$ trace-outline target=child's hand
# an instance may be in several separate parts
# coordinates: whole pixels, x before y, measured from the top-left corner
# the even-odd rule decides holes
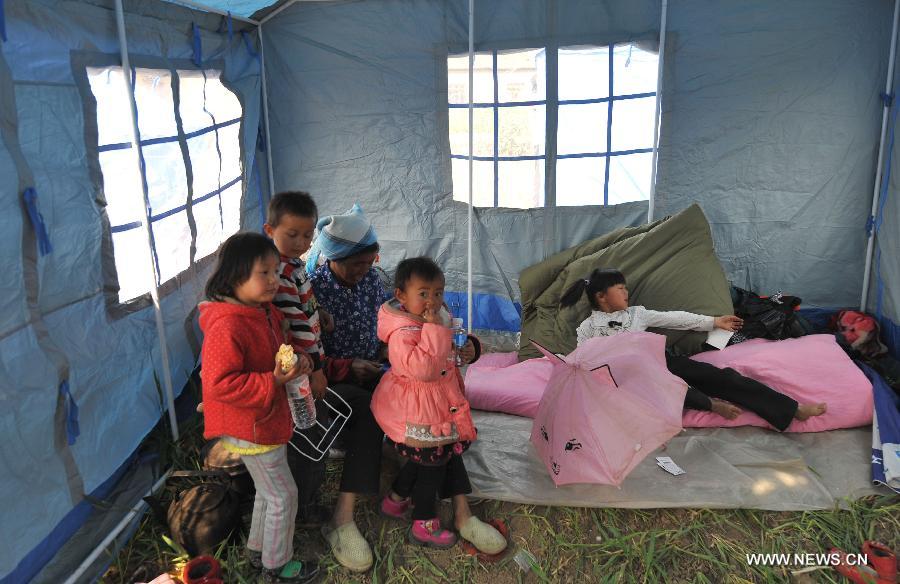
[[[301,364],[305,361],[300,357],[289,372],[284,372],[281,367],[277,362],[274,371],[275,382],[276,386],[282,386],[288,382],[304,374]]]
[[[427,308],[421,315],[421,316],[426,323],[440,323],[441,321],[438,311],[431,308]]]
[[[327,387],[327,379],[323,371],[321,370],[313,371],[310,375],[310,385],[312,394],[315,399],[322,399],[325,395]]]
[[[474,344],[471,339],[467,339],[465,345],[460,349],[459,353],[462,360],[465,364],[469,364],[474,360],[475,356],[475,351]]]
[[[724,315],[715,318],[714,323],[714,327],[721,329],[734,332],[740,330],[743,324],[743,320],[735,315]]]
[[[274,373],[276,385],[283,385],[287,382],[292,380],[300,376],[309,374],[313,368],[312,358],[306,353],[295,353],[297,359],[292,369],[285,373],[277,362]]]
[[[308,374],[312,372],[314,365],[311,357],[306,353],[298,353],[298,361],[297,365],[299,365],[301,370],[301,374]]]
[[[323,332],[330,334],[334,331],[335,327],[333,316],[327,311],[320,306],[318,309],[320,322]]]

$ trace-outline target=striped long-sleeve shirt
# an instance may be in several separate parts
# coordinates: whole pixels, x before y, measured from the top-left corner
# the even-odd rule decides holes
[[[289,332],[293,347],[309,354],[313,361],[315,370],[323,367],[324,351],[320,337],[321,333],[317,301],[310,282],[304,268],[304,263],[297,259],[281,256],[279,270],[280,283],[273,304],[283,313],[289,325]]]

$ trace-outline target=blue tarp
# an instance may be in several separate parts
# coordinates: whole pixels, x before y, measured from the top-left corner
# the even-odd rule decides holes
[[[0,268],[0,399],[6,404],[0,411],[0,494],[5,507],[0,525],[0,582],[16,569],[15,582],[27,581],[43,564],[27,554],[61,528],[86,493],[96,492],[134,452],[166,407],[158,383],[162,369],[152,308],[117,314],[109,305],[111,280],[105,270],[103,193],[91,172],[88,133],[96,131],[95,120],[86,118],[86,105],[77,78],[85,74],[79,63],[120,59],[112,2],[68,2],[57,0],[5,0],[6,43],[0,44]],[[223,18],[162,3],[126,3],[129,47],[134,63],[143,59],[162,67],[189,65],[193,55],[192,20],[199,28],[205,61],[224,68],[224,78],[243,104],[243,215],[247,227],[259,229],[259,199],[252,171],[260,109],[260,64],[248,51],[241,36],[218,32]],[[197,343],[192,316],[210,266],[206,263],[186,272],[163,293],[162,305],[175,392],[179,392],[196,365]],[[53,251],[41,256],[20,198],[26,188],[33,187]],[[66,431],[66,414],[76,421],[71,405],[59,401],[63,381],[78,408],[79,435]],[[247,28],[252,46],[257,43],[255,28]]]
[[[874,408],[872,454],[872,479],[874,483],[886,486],[900,494],[900,397],[885,381],[879,374],[866,365],[859,364],[861,368],[873,385]]]
[[[234,15],[246,17],[249,17],[258,11],[278,3],[278,0],[198,0],[198,3],[223,12],[230,12]],[[182,4],[177,0],[165,0],[177,4]]]

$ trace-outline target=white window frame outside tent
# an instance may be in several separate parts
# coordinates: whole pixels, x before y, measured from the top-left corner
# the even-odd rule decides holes
[[[146,298],[152,284],[147,274],[153,260],[155,267],[156,287],[161,287],[215,252],[223,240],[239,229],[243,178],[240,137],[244,110],[239,99],[221,80],[221,69],[176,69],[137,67],[131,68],[138,121],[139,141],[137,157],[133,151],[132,129],[121,121],[129,117],[129,96],[123,90],[122,66],[86,66],[87,81],[96,103],[97,157],[101,173],[114,256],[119,303],[124,304]],[[143,229],[145,216],[149,216],[152,253]],[[142,191],[146,180],[148,207],[145,213]]]
[[[641,48],[641,43],[558,47],[555,75],[549,75],[545,49],[494,50],[474,53],[473,90],[474,125],[473,152],[474,207],[540,208],[550,199],[557,206],[608,205],[650,199],[652,189],[657,125],[658,54]],[[448,55],[448,123],[455,200],[468,202],[468,54]],[[547,100],[546,79],[557,79],[557,100]],[[553,141],[545,138],[545,127],[557,128]],[[549,173],[557,179],[545,185],[544,176]],[[554,189],[553,197],[546,197],[545,188]],[[546,124],[549,116],[556,116],[553,126]]]

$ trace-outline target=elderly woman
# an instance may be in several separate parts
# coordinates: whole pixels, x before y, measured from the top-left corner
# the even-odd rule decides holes
[[[309,254],[307,269],[320,310],[331,315],[332,325],[325,316],[322,338],[326,357],[324,367],[330,386],[351,404],[354,413],[342,435],[346,449],[343,473],[332,520],[322,526],[322,534],[328,542],[337,561],[353,571],[365,571],[372,565],[373,557],[371,549],[354,522],[353,511],[357,494],[378,494],[383,435],[370,410],[371,393],[381,374],[381,368],[378,362],[380,345],[376,335],[377,311],[389,296],[372,267],[379,249],[374,231],[357,205],[348,214],[320,218],[317,224],[317,235]],[[315,269],[320,256],[325,258],[325,264]]]
[[[317,225],[318,236],[311,249],[307,263],[307,271],[311,273],[311,282],[318,302],[332,318],[333,323],[325,323],[322,339],[326,355],[337,360],[351,360],[349,372],[360,385],[373,390],[381,374],[380,362],[384,356],[376,332],[378,310],[382,304],[391,298],[391,293],[386,290],[373,266],[380,248],[374,230],[357,204],[347,214],[321,218]],[[320,256],[325,258],[325,265],[317,266]]]

